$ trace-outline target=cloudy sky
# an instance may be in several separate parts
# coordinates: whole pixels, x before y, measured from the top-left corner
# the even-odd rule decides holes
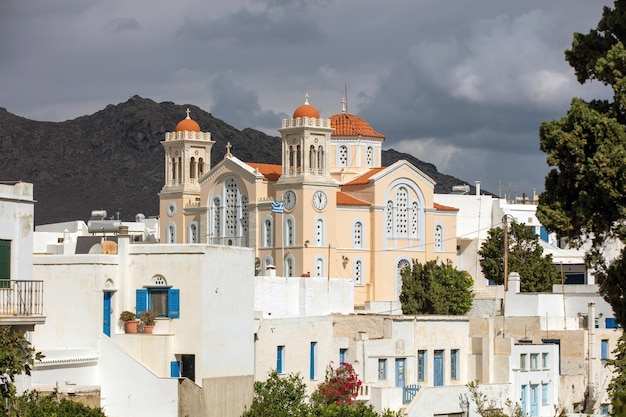
[[[0,106],[15,114],[36,120],[62,121],[93,113],[110,104],[117,104],[136,94],[153,100],[197,105],[237,128],[254,127],[276,136],[280,122],[304,101],[305,92],[324,118],[340,112],[346,85],[348,93],[348,111],[364,118],[378,131],[386,136],[385,149],[393,148],[435,164],[440,171],[473,183],[479,179],[484,190],[521,195],[543,190],[544,177],[548,170],[544,154],[539,151],[538,128],[541,121],[564,117],[572,97],[607,97],[608,93],[602,85],[579,85],[562,52],[571,46],[572,35],[596,27],[606,0],[239,0],[60,0],[50,1],[0,0]]]

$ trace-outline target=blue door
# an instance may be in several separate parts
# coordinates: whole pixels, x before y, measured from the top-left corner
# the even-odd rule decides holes
[[[111,309],[111,302],[112,292],[106,291],[103,294],[103,333],[110,337],[111,333],[111,316],[112,312]]]
[[[521,396],[520,400],[521,404],[522,412],[523,415],[527,415],[527,385],[522,385],[521,390]]]
[[[535,384],[530,385],[531,389],[530,396],[531,394],[530,403],[530,415],[535,417],[539,415],[538,410],[538,386],[539,385]]]
[[[397,358],[395,362],[396,386],[397,387],[404,387],[405,385],[405,371],[406,359],[404,358]]]
[[[434,386],[443,386],[443,371],[444,365],[443,350],[435,350],[434,353],[434,370],[433,368],[434,374]]]

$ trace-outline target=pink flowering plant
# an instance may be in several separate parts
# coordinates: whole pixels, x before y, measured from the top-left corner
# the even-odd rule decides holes
[[[347,405],[351,404],[358,394],[358,390],[362,383],[351,364],[344,362],[340,363],[339,367],[334,368],[332,361],[326,369],[326,374],[325,381],[320,384],[311,396],[311,402],[315,405],[328,404]]]

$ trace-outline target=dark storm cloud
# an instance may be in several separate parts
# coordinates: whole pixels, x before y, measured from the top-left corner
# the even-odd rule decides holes
[[[324,35],[315,22],[310,20],[307,16],[298,13],[285,15],[278,15],[265,11],[258,12],[240,8],[237,12],[229,14],[218,19],[211,19],[207,17],[187,17],[177,33],[185,38],[202,41],[213,42],[226,41],[237,47],[247,48],[271,45],[278,47],[288,45],[305,45],[323,40]]]

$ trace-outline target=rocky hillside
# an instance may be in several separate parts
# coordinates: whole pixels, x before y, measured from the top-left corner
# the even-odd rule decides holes
[[[212,165],[224,157],[226,143],[231,141],[233,154],[243,161],[280,164],[280,139],[252,129],[240,131],[193,105],[177,105],[171,102],[158,103],[135,95],[124,103],[109,106],[94,114],[63,122],[37,122],[12,114],[0,107],[0,181],[25,181],[34,183],[36,225],[81,219],[87,220],[92,210],[105,209],[111,216],[118,212],[123,220],[133,220],[137,213],[153,216],[158,215],[158,194],[164,182],[164,152],[160,143],[166,131],[173,131],[177,123],[185,117],[185,109],[190,108],[193,119],[198,122],[204,131],[209,131],[216,143],[212,149]],[[407,159],[437,182],[436,193],[449,193],[453,185],[461,185],[464,181],[438,172],[435,166],[394,150],[385,150],[383,154],[383,165],[387,166],[400,159]]]

